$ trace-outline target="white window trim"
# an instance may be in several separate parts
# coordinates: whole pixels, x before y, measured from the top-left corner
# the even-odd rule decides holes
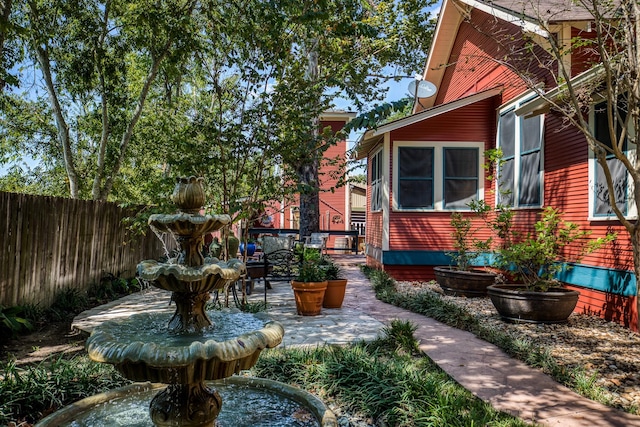
[[[597,171],[595,154],[589,146],[588,151],[588,221],[617,221],[618,217],[613,213],[610,215],[594,215],[595,207],[595,193],[596,169]],[[634,197],[634,183],[630,176],[627,172],[627,212],[624,218],[632,220],[638,218],[638,212]],[[627,156],[634,165],[637,161],[637,148],[631,144],[627,144]],[[595,135],[595,105],[592,105],[589,114],[589,123],[590,131]],[[633,133],[630,137],[634,137]]]
[[[530,91],[525,94],[510,102],[501,106],[497,114],[496,133],[496,140],[495,147],[502,148],[499,144],[500,138],[500,117],[510,111],[508,110],[514,110],[517,123],[514,136],[516,142],[514,152],[514,187],[515,194],[513,196],[514,200],[514,205],[510,207],[513,210],[522,210],[539,209],[544,207],[544,171],[545,173],[544,162],[545,157],[544,150],[544,134],[545,114],[540,114],[540,129],[542,140],[540,151],[540,175],[539,179],[540,191],[540,204],[536,205],[520,206],[515,202],[519,202],[520,182],[521,154],[521,129],[520,122],[525,119],[517,114],[517,109],[521,106],[531,101],[536,95],[531,95]],[[496,189],[499,190],[498,183],[499,178],[495,180]],[[500,202],[498,196],[495,199],[496,207]]]
[[[384,158],[384,150],[382,146],[381,148],[377,150],[369,157],[373,158],[379,155],[378,161],[377,161],[379,165],[382,161],[382,167],[380,167],[381,173],[379,180],[379,188],[378,192],[380,200],[379,207],[375,211],[372,207],[373,198],[375,193],[373,190],[374,184],[373,180],[371,180],[371,198],[369,202],[369,207],[370,212],[381,212],[384,203],[384,199],[383,194],[385,170],[384,165],[385,165]],[[371,172],[373,172],[373,168],[371,168]]]
[[[469,209],[449,208],[444,208],[444,167],[443,154],[444,148],[474,148],[478,149],[478,200],[484,200],[484,184],[485,180],[483,164],[484,164],[484,154],[485,146],[484,142],[451,141],[447,142],[421,141],[394,141],[393,150],[393,190],[392,207],[393,211],[404,212],[424,212],[445,211],[449,212],[470,210]],[[399,207],[398,198],[398,188],[399,180],[398,173],[399,169],[398,160],[398,147],[411,147],[434,148],[434,178],[433,182],[434,188],[433,200],[434,200],[433,208],[413,208],[409,209]]]

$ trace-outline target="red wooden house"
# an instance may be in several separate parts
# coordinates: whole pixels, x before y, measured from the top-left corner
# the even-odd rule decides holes
[[[448,254],[452,249],[450,218],[452,211],[465,211],[470,200],[483,199],[490,204],[496,203],[495,183],[484,168],[486,150],[500,146],[504,154],[501,183],[509,189],[508,202],[516,212],[516,225],[525,228],[536,221],[542,208],[552,206],[565,213],[564,218],[592,231],[594,237],[618,231],[618,238],[615,244],[590,255],[560,278],[582,292],[576,311],[591,313],[638,329],[636,284],[628,235],[614,216],[602,191],[602,177],[582,133],[564,123],[559,114],[547,111],[537,96],[513,70],[503,64],[508,54],[495,35],[512,36],[512,40],[532,40],[542,44],[547,37],[557,37],[567,44],[576,38],[592,38],[590,15],[574,7],[558,9],[559,0],[528,2],[513,0],[444,0],[423,77],[437,87],[435,94],[427,98],[418,98],[412,115],[383,125],[364,134],[357,147],[357,158],[368,160],[368,190],[366,234],[367,264],[384,270],[399,280],[433,279],[433,266],[450,264]],[[587,53],[578,49],[563,62],[577,78],[588,77]],[[529,68],[548,89],[556,86],[549,70],[522,61],[521,66]],[[629,217],[638,217],[631,198],[624,197],[631,187],[625,183],[621,200]],[[603,124],[595,106],[588,115],[596,131]],[[541,15],[556,30],[551,35],[539,25]],[[539,46],[530,52],[539,59],[545,52]]]
[[[348,146],[346,140],[342,140],[329,147],[324,154],[324,159],[321,163],[319,170],[320,188],[320,204],[319,208],[320,218],[320,231],[349,231],[351,227],[351,220],[350,185],[337,186],[338,182],[339,163],[347,158]],[[266,209],[269,220],[268,226],[277,229],[299,229],[298,202],[272,201]],[[320,118],[320,124],[322,128],[330,127],[333,133],[340,131],[346,123],[355,117],[355,113],[343,111],[325,111]],[[339,247],[351,247],[351,242],[345,242],[345,236],[335,235],[330,235],[326,246],[332,248]]]

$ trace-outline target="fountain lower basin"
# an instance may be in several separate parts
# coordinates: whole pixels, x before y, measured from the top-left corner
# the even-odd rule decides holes
[[[338,427],[335,415],[315,396],[303,390],[275,381],[250,377],[234,376],[226,379],[206,383],[218,390],[225,400],[216,425],[221,427]],[[142,383],[131,385],[86,398],[64,408],[39,422],[36,427],[60,427],[64,426],[83,427],[154,427],[148,416],[149,403],[155,394],[161,391],[165,386],[161,384]]]
[[[88,355],[94,361],[111,364],[125,377],[134,381],[162,382],[169,385],[155,395],[149,404],[150,421],[156,426],[167,426],[212,427],[222,408],[222,397],[216,389],[208,386],[204,381],[224,379],[252,367],[256,362],[261,351],[266,348],[273,348],[281,343],[285,331],[279,323],[272,321],[265,324],[261,314],[212,312],[213,320],[209,326],[189,332],[173,333],[162,328],[166,323],[166,313],[139,313],[124,319],[104,323],[94,329],[86,344]]]

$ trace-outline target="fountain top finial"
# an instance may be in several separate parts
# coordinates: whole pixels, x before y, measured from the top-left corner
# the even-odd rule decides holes
[[[205,179],[202,177],[189,176],[191,177],[178,177],[176,180],[176,184],[171,199],[176,205],[181,212],[197,214],[203,206],[205,201],[205,196],[203,184]]]

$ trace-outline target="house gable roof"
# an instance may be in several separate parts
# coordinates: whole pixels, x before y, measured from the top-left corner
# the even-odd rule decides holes
[[[493,0],[488,2],[484,1],[482,2],[491,4],[498,10],[504,10],[511,14],[516,13],[533,22],[544,21],[551,23],[557,22],[578,21],[589,21],[594,19],[590,12],[574,0],[538,0],[534,1],[528,0]]]
[[[460,25],[465,18],[469,16],[471,9],[478,9],[506,22],[519,26],[524,31],[543,38],[550,37],[541,22],[562,24],[564,22],[580,22],[589,21],[594,18],[585,8],[575,4],[573,0],[443,0],[431,48],[429,52],[423,74],[423,79],[431,82],[439,89],[443,79],[451,53]],[[428,98],[416,99],[413,111],[417,111],[418,107],[427,108],[434,106],[436,95]]]
[[[502,87],[495,87],[443,104],[430,108],[400,119],[390,122],[372,130],[367,131],[358,142],[356,148],[356,159],[361,159],[365,158],[370,150],[382,140],[385,133],[411,125],[457,109],[464,107],[489,98],[498,95],[502,92]]]

